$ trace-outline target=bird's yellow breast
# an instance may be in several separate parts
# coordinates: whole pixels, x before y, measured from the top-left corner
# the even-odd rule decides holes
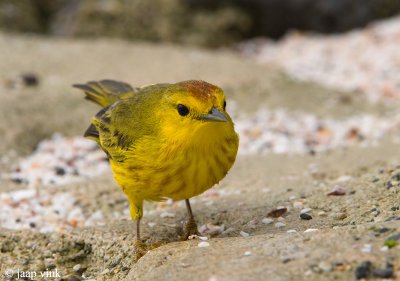
[[[150,137],[144,138],[137,143],[127,161],[121,162],[110,161],[115,179],[131,201],[140,201],[144,200],[159,201],[169,197],[176,200],[187,199],[200,194],[223,179],[235,161],[238,147],[238,137],[233,128],[233,124],[227,122],[208,125],[198,128],[185,128],[172,132],[172,128],[165,127],[158,138]],[[163,137],[163,135],[171,137]]]

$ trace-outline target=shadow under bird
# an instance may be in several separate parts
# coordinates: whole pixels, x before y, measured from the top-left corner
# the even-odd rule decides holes
[[[223,91],[218,87],[203,81],[192,80],[171,84],[157,84],[134,89],[128,84],[111,80],[101,81],[73,85],[85,92],[86,98],[104,107],[93,118],[84,136],[97,142],[100,147],[107,155],[116,181],[129,200],[131,220],[137,221],[137,227],[135,244],[136,258],[140,258],[146,251],[146,245],[140,240],[140,223],[143,213],[143,201],[162,201],[168,198],[175,200],[185,200],[189,218],[186,225],[183,240],[197,233],[197,226],[194,219],[189,199],[204,192],[224,178],[234,163],[237,154],[239,139],[230,116],[226,111],[226,101]]]

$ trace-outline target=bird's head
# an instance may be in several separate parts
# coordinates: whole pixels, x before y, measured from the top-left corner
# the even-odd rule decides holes
[[[190,80],[174,84],[168,86],[166,92],[164,92],[164,109],[159,113],[164,117],[160,119],[166,121],[163,125],[165,130],[172,131],[176,134],[186,134],[186,138],[200,130],[218,133],[218,130],[232,130],[233,126],[232,120],[226,110],[226,101],[223,91],[218,87],[203,81],[194,80]]]

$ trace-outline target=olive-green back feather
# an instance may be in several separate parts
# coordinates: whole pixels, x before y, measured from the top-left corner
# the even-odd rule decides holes
[[[108,80],[104,80],[97,82],[89,82],[85,84],[74,85],[74,87],[81,89],[85,92],[87,98],[105,107],[98,112],[92,119],[91,123],[83,136],[96,141],[109,157],[115,161],[121,162],[125,160],[127,151],[134,149],[134,145],[137,140],[146,135],[151,135],[153,130],[157,127],[157,123],[154,119],[153,110],[160,99],[160,95],[165,91],[166,84],[162,84],[154,85],[142,88],[132,88],[129,84]]]

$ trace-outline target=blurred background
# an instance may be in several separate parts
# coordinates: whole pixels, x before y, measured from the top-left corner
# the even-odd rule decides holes
[[[0,26],[2,30],[10,32],[31,33],[62,37],[113,37],[156,42],[170,42],[205,46],[209,47],[228,46],[233,43],[256,37],[265,37],[278,39],[285,35],[288,30],[294,30],[312,31],[324,33],[337,33],[364,26],[371,21],[394,16],[400,11],[400,2],[396,0],[284,0],[137,0],[133,1],[119,0],[91,0],[87,1],[71,0],[22,0],[18,1],[8,0],[0,0]]]
[[[399,242],[400,197],[400,15],[400,0],[33,0],[0,0],[0,271],[11,268],[39,269],[56,268],[74,281],[92,277],[98,280],[122,280],[129,274],[142,274],[148,278],[129,277],[125,280],[161,280],[173,273],[199,277],[203,280],[234,280],[231,274],[240,274],[242,280],[258,280],[248,275],[255,264],[259,264],[259,272],[277,277],[270,280],[297,280],[300,275],[318,280],[352,280],[358,263],[370,259],[377,268],[387,265],[388,278],[400,269],[400,252],[391,250],[384,242],[385,232],[396,233]],[[199,255],[194,241],[171,246],[173,254],[161,247],[153,252],[153,258],[136,266],[133,261],[133,233],[126,198],[114,181],[105,155],[94,142],[81,137],[92,117],[101,108],[83,99],[82,91],[72,88],[72,84],[103,79],[115,79],[136,86],[199,79],[221,86],[227,97],[227,110],[233,118],[240,140],[239,154],[232,170],[218,186],[191,200],[202,236],[218,237],[226,249],[215,247],[212,255]],[[168,201],[159,203],[146,203],[143,224],[143,235],[149,244],[175,242],[184,220],[183,202]],[[320,242],[297,236],[309,229]],[[219,279],[209,274],[222,271],[228,279]],[[293,233],[303,241],[310,241],[305,245],[295,244]]]

